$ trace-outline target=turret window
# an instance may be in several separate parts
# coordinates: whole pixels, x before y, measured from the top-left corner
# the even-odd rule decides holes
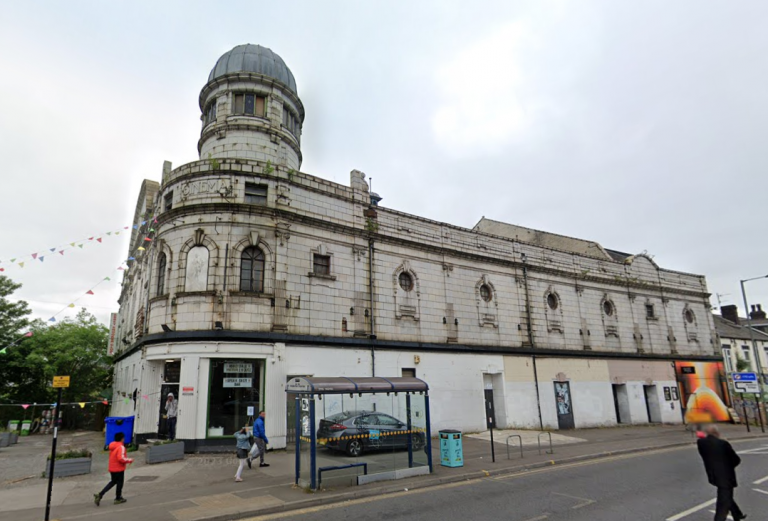
[[[267,98],[253,94],[243,93],[234,95],[234,114],[239,115],[265,116],[266,99]]]
[[[283,126],[290,132],[294,135],[298,137],[299,133],[299,127],[298,118],[291,112],[287,108],[283,108]]]
[[[216,100],[212,101],[206,108],[204,114],[204,124],[206,125],[215,121],[216,120],[217,104]]]
[[[267,205],[267,197],[268,189],[267,185],[263,185],[245,182],[245,203],[257,205]]]

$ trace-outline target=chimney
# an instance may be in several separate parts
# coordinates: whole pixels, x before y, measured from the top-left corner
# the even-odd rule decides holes
[[[733,323],[738,325],[739,323],[738,313],[738,309],[736,305],[726,305],[720,307],[722,317],[727,320],[731,321]]]
[[[766,312],[762,310],[762,308],[761,304],[757,304],[755,310],[755,306],[751,306],[754,308],[750,314],[750,318],[754,320],[765,319],[766,319]]]

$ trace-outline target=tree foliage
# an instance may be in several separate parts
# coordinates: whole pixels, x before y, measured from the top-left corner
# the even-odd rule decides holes
[[[96,318],[85,310],[81,310],[74,319],[67,319],[50,326],[38,319],[28,325],[33,334],[0,356],[0,401],[22,403],[49,403],[55,401],[56,392],[51,386],[52,378],[57,375],[71,376],[70,387],[64,390],[63,399],[68,402],[90,401],[101,398],[104,391],[111,386],[111,361],[107,354],[108,328],[97,322]],[[23,333],[16,330],[14,339]],[[0,316],[4,313],[0,307]]]
[[[25,301],[12,302],[7,299],[22,286],[21,284],[15,283],[8,277],[0,275],[0,349],[4,348],[19,339],[24,329],[28,326],[29,322],[27,317],[30,313],[29,307]]]

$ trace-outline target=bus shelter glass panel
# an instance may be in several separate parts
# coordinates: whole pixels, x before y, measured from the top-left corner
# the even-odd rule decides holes
[[[321,395],[315,402],[315,427],[316,431],[315,456],[318,488],[352,485],[365,481],[365,476],[385,474],[393,480],[396,471],[415,467],[429,465],[426,453],[427,438],[425,396],[417,393],[385,393]]]

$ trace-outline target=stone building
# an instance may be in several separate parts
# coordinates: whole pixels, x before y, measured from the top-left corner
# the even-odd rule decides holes
[[[135,431],[141,440],[163,431],[162,403],[168,391],[180,397],[177,433],[191,451],[231,447],[231,435],[247,418],[249,407],[268,410],[267,432],[274,448],[285,446],[293,434],[283,386],[292,376],[415,376],[430,383],[433,429],[485,430],[490,402],[497,427],[556,428],[608,426],[620,423],[681,422],[695,390],[678,383],[679,367],[722,366],[704,277],[660,268],[648,254],[629,255],[603,248],[600,244],[484,219],[471,230],[382,207],[361,171],[351,171],[349,187],[301,172],[301,134],[305,113],[293,75],[280,57],[262,46],[241,45],[221,56],[198,98],[201,112],[200,160],[173,169],[166,161],[160,183],[146,179],[141,188],[129,256],[134,258],[124,278],[119,310],[113,415],[136,415]]]

